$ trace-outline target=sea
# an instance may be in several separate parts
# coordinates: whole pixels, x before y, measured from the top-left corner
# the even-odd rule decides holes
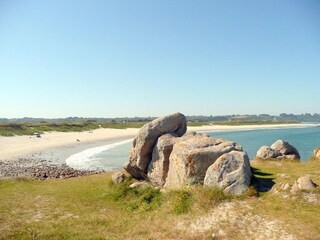
[[[314,149],[320,145],[320,127],[316,127],[293,128],[266,129],[252,130],[223,131],[205,132],[212,137],[217,138],[222,138],[234,141],[241,145],[248,154],[250,159],[254,158],[259,148],[264,145],[269,146],[277,140],[280,139],[288,142],[297,148],[301,156],[301,161],[307,161],[312,155]],[[70,166],[76,169],[113,171],[114,170],[121,169],[123,165],[128,159],[128,153],[132,145],[133,138],[99,147],[91,148],[72,155],[66,159],[66,163]]]

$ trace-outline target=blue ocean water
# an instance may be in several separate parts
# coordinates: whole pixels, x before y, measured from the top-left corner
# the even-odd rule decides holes
[[[271,129],[256,130],[213,132],[208,133],[211,137],[218,138],[222,138],[239,143],[248,154],[251,160],[255,157],[256,153],[261,146],[265,145],[269,146],[277,140],[279,139],[287,141],[295,146],[300,153],[302,161],[308,160],[316,147],[320,145],[320,127],[310,127],[306,128]],[[70,157],[71,162],[77,163],[72,167],[84,169],[103,169],[107,171],[110,171],[122,168],[123,164],[128,160],[128,153],[132,145],[132,140],[128,140],[117,143],[114,143],[100,148],[90,149]]]
[[[254,158],[259,148],[264,145],[271,146],[276,140],[280,139],[288,142],[296,147],[300,154],[303,161],[308,160],[313,153],[313,151],[316,147],[320,145],[320,127],[311,127],[309,128],[299,128],[277,129],[250,130],[244,131],[222,132],[214,132],[208,133],[211,137],[218,138],[222,138],[234,141],[240,144],[243,148],[249,155],[250,159]]]

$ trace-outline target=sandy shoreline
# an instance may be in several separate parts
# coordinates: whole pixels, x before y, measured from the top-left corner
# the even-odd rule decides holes
[[[29,156],[34,154],[38,155],[44,151],[49,149],[70,148],[75,148],[84,149],[97,146],[102,144],[103,145],[107,144],[110,142],[125,139],[133,138],[137,133],[140,130],[138,129],[127,128],[129,129],[98,129],[93,131],[77,132],[50,132],[42,134],[40,138],[25,136],[0,137],[0,160],[9,160]]]
[[[88,132],[69,132],[65,133],[61,132],[51,132],[42,134],[41,138],[37,138],[28,136],[0,137],[0,160],[10,160],[28,156],[35,157],[48,157],[48,155],[54,155],[53,153],[58,152],[63,153],[60,157],[56,156],[52,157],[52,161],[58,160],[79,151],[93,147],[100,146],[121,140],[133,138],[138,133],[139,129],[128,128],[130,129],[99,129]],[[216,125],[196,127],[188,127],[188,131],[199,131],[203,132],[247,130],[281,128],[295,128],[319,126],[319,124],[280,124],[278,125],[257,125],[235,126],[220,126]]]

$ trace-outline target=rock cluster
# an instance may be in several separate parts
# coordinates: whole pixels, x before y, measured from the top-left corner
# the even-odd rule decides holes
[[[88,171],[76,170],[67,166],[66,164],[58,165],[51,164],[45,161],[46,160],[40,161],[33,161],[29,159],[17,159],[19,160],[4,161],[0,161],[0,178],[11,178],[24,177],[28,177],[39,180],[43,180],[51,178],[67,178],[83,176],[98,173],[95,171]]]
[[[271,147],[266,146],[262,146],[258,151],[256,155],[256,158],[265,159],[286,159],[284,158],[293,159],[300,159],[300,155],[297,149],[292,145],[285,141],[279,140],[276,141],[276,142],[271,145]]]
[[[222,139],[211,138],[207,135],[193,132],[186,133],[186,117],[180,113],[176,113],[171,115],[159,118],[145,125],[139,132],[133,142],[133,146],[129,154],[129,161],[124,165],[124,169],[136,179],[150,181],[153,186],[169,188],[180,188],[188,185],[201,184],[207,179],[206,187],[219,187],[230,193],[237,194],[241,194],[247,190],[251,177],[251,170],[249,160],[247,154],[243,151],[241,146],[235,142]]]
[[[146,179],[148,166],[152,158],[153,149],[159,137],[165,134],[169,133],[173,134],[178,137],[182,136],[186,131],[186,120],[185,116],[180,113],[176,113],[171,115],[158,118],[143,126],[140,130],[138,134],[133,141],[133,147],[129,154],[129,161],[124,165],[124,169],[135,178],[140,179]]]
[[[205,135],[197,134],[191,138],[184,141],[180,141],[174,145],[173,150],[170,156],[169,170],[165,186],[167,188],[178,188],[182,187],[186,185],[203,184],[206,173],[208,168],[221,156],[225,153],[235,150],[242,151],[242,147],[234,142],[220,139],[211,138]]]
[[[313,181],[309,175],[307,175],[299,178],[293,183],[287,182],[289,181],[281,182],[277,183],[272,187],[271,192],[275,194],[279,194],[283,197],[286,198],[293,197],[297,194],[302,194],[307,201],[310,202],[318,203],[320,200],[318,196],[313,194],[314,192],[318,187],[318,185]]]
[[[291,192],[294,193],[298,192],[299,191],[310,191],[314,190],[317,186],[312,180],[309,176],[302,176],[304,177],[300,177],[294,184],[291,189]]]

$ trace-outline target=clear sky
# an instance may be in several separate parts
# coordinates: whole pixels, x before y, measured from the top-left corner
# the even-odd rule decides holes
[[[94,117],[157,116],[177,111],[190,115],[255,114],[263,113],[278,114],[283,112],[292,113],[320,112],[320,1],[316,0],[215,1],[161,0],[100,0],[0,0],[0,117],[66,117],[71,116]]]

